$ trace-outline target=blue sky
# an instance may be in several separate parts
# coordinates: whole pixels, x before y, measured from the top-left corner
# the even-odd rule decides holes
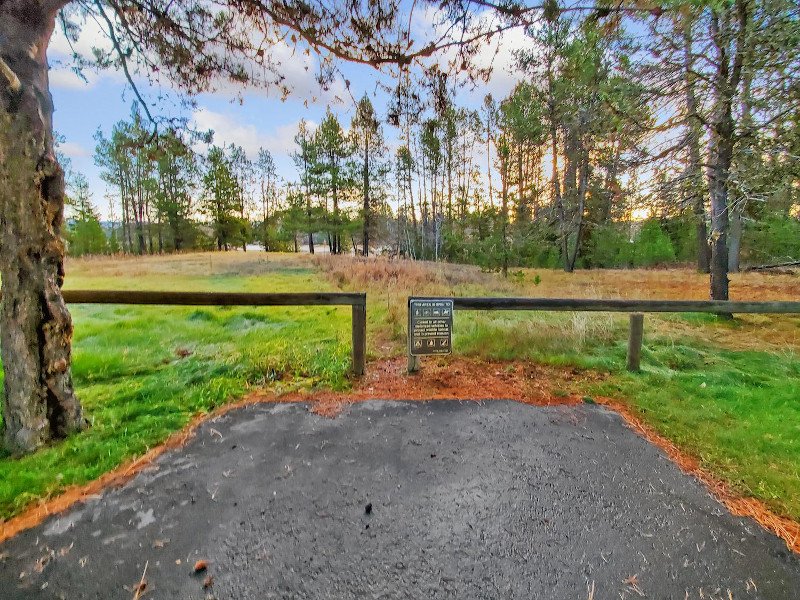
[[[320,121],[329,105],[347,128],[353,113],[353,102],[340,77],[328,92],[320,90],[314,76],[316,63],[314,57],[305,57],[299,52],[293,54],[290,46],[276,50],[283,55],[283,72],[294,91],[284,101],[275,89],[248,90],[241,94],[241,104],[236,97],[240,91],[228,85],[218,92],[203,94],[197,98],[197,108],[192,111],[181,109],[170,91],[150,88],[144,78],[136,81],[148,101],[153,103],[152,112],[162,114],[182,114],[190,118],[200,130],[213,129],[215,144],[237,143],[243,147],[250,158],[254,158],[260,146],[272,151],[281,177],[290,181],[298,178],[289,153],[294,149],[293,138],[300,120],[305,119],[313,125]],[[93,201],[104,218],[108,217],[107,187],[94,163],[93,154],[96,143],[93,137],[99,127],[107,137],[114,123],[129,118],[134,96],[120,72],[84,72],[88,82],[84,82],[70,70],[68,45],[63,35],[56,31],[47,52],[51,62],[50,82],[55,108],[54,129],[66,139],[60,150],[70,158],[73,170],[83,173],[88,179]],[[459,93],[459,103],[477,107],[489,91],[498,99],[508,94],[518,79],[514,72],[512,52],[526,43],[523,33],[515,30],[500,41],[499,53],[495,56],[496,44],[489,45],[477,61],[493,62],[495,71],[490,84]],[[340,65],[342,75],[351,82],[351,94],[357,99],[367,92],[380,116],[385,114],[388,98],[376,84],[380,81],[392,83],[388,77],[366,66]],[[86,26],[76,46],[77,51],[88,53],[93,46],[104,46],[108,43],[96,28]],[[384,132],[391,148],[396,142],[397,131],[384,124]],[[165,101],[157,100],[160,95],[166,97]],[[417,28],[425,28],[422,21]]]

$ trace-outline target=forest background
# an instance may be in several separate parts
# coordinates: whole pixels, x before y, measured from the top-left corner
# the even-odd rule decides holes
[[[154,136],[150,120],[135,103],[130,118],[118,121],[107,135],[98,128],[93,160],[106,184],[103,206],[83,174],[70,169],[69,254],[142,253],[241,248],[256,244],[267,250],[399,255],[416,259],[469,263],[505,273],[514,267],[589,268],[645,267],[692,262],[702,273],[710,270],[712,201],[721,188],[727,195],[727,269],[732,273],[745,266],[796,261],[800,255],[800,160],[797,8],[785,2],[752,3],[744,19],[699,8],[614,20],[599,18],[597,12],[563,12],[528,29],[510,65],[494,65],[495,70],[511,67],[518,81],[506,97],[481,96],[478,83],[465,96],[460,83],[437,65],[418,73],[399,70],[396,79],[381,82],[381,93],[331,102],[319,125],[301,118],[290,154],[295,170],[284,168],[268,148],[246,151],[240,144],[214,145],[219,133],[198,130],[196,122],[174,118]],[[724,183],[717,175],[721,150],[731,150]],[[722,101],[729,103],[729,115],[719,115]]]

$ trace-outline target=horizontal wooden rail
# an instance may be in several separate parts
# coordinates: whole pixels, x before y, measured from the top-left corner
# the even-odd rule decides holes
[[[100,304],[167,305],[202,306],[284,306],[335,305],[366,306],[366,293],[264,293],[157,291],[81,290],[64,290],[63,295],[66,302],[71,303]]]
[[[800,302],[782,301],[752,302],[718,301],[649,300],[536,298],[520,297],[453,297],[454,308],[461,310],[516,310],[561,311],[628,312],[690,312],[724,314],[748,313],[755,314],[800,314]]]
[[[761,302],[657,300],[537,298],[523,297],[412,297],[408,300],[452,300],[454,309],[461,310],[497,310],[623,312],[631,313],[627,365],[628,370],[638,372],[640,368],[640,360],[643,336],[643,312],[699,313],[708,313],[722,315],[743,314],[800,314],[800,302],[788,301],[765,301]],[[412,355],[409,347],[408,358],[408,369],[411,373],[420,369],[420,358]]]
[[[64,290],[63,295],[66,302],[88,304],[153,305],[203,306],[333,306],[340,305],[352,307],[352,370],[355,375],[363,375],[365,369],[366,351],[366,293],[261,293],[215,292],[149,291],[89,290]]]

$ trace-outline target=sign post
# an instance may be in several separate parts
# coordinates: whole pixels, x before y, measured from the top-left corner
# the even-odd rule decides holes
[[[418,357],[428,355],[450,354],[452,351],[453,299],[419,299],[409,298],[408,310],[409,318],[409,372],[417,371],[420,366]]]

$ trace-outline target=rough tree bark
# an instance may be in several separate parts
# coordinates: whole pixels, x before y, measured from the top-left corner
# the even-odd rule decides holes
[[[741,202],[731,202],[729,208],[729,225],[730,229],[728,243],[728,273],[736,273],[740,272],[740,268],[739,259],[743,229],[742,214],[742,207]]]
[[[569,261],[569,267],[568,272],[574,272],[577,257],[579,253],[583,231],[583,218],[588,181],[589,161],[589,152],[585,150],[582,153],[579,178],[576,234],[575,243]]]
[[[733,103],[741,78],[746,29],[749,17],[745,0],[737,0],[732,11],[719,14],[712,9],[710,22],[713,43],[716,48],[716,71],[713,83],[714,91],[714,111],[711,132],[711,158],[709,172],[709,187],[711,202],[711,266],[710,299],[715,300],[729,300],[728,259],[729,211],[729,181],[735,141],[735,131],[733,115]],[[738,31],[734,32],[734,19],[738,25]]]
[[[572,273],[574,268],[569,247],[569,240],[571,232],[575,225],[575,218],[579,220],[578,228],[582,219],[582,213],[572,216],[577,209],[575,208],[578,203],[577,175],[581,142],[581,127],[579,123],[573,122],[565,128],[564,157],[566,163],[564,171],[563,196],[559,214],[565,216],[562,223],[563,229],[563,267],[565,272]],[[577,238],[575,243],[577,248],[579,242]],[[567,219],[567,210],[569,210],[569,219]]]
[[[61,294],[64,274],[64,246],[60,236],[64,204],[64,177],[53,150],[52,121],[52,101],[48,88],[47,46],[53,30],[57,12],[65,1],[6,0],[0,4],[0,172],[0,271],[2,286],[0,347],[5,375],[2,414],[4,423],[3,440],[6,447],[15,454],[31,452],[51,440],[81,429],[85,426],[80,403],[74,393],[71,372],[72,321]]]

